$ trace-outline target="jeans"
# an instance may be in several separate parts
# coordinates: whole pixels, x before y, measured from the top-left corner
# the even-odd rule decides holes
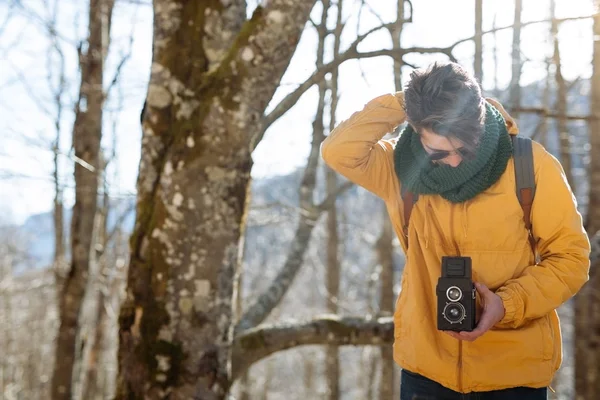
[[[421,375],[406,370],[402,370],[401,375],[401,389],[400,400],[503,400],[547,400],[547,388],[538,388],[520,387],[484,392],[473,392],[466,394],[459,393],[449,389]]]

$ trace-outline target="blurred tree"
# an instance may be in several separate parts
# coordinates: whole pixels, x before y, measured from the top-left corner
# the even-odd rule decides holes
[[[79,100],[76,105],[73,133],[73,144],[75,160],[75,203],[73,207],[71,225],[71,262],[63,281],[59,281],[59,305],[60,325],[57,338],[55,363],[52,381],[52,399],[71,399],[72,383],[76,352],[76,339],[79,333],[79,316],[88,280],[90,260],[93,242],[94,220],[96,215],[101,147],[103,106],[105,98],[103,84],[104,64],[109,45],[110,29],[114,0],[91,0],[89,8],[89,31],[85,52],[82,46],[79,51],[81,75],[79,94]]]
[[[515,0],[514,5],[513,38],[512,36],[512,71],[511,80],[509,86],[509,103],[511,112],[513,117],[518,120],[520,105],[521,107],[521,88],[520,83],[522,67],[521,48],[520,49],[522,21],[522,0]]]
[[[600,1],[593,0],[595,14],[593,20],[593,51],[590,102],[590,111],[592,118],[588,121],[590,140],[590,155],[591,159],[589,169],[590,190],[586,223],[586,228],[592,243],[592,252],[590,274],[590,279],[575,298],[575,330],[576,334],[575,355],[575,384],[576,400],[587,400],[596,399],[600,390],[600,275],[597,271],[600,267],[600,159],[600,96]]]
[[[556,7],[555,0],[551,0],[551,36],[553,44],[553,54],[554,76],[557,90],[555,108],[557,114],[557,125],[560,147],[560,160],[566,175],[569,184],[575,189],[573,178],[573,173],[571,165],[571,154],[570,137],[568,129],[567,116],[567,92],[568,90],[566,82],[563,76],[562,70],[558,30],[559,32],[559,25],[555,18],[555,9]]]
[[[326,268],[325,273],[326,299],[326,310],[333,315],[338,313],[340,296],[339,292],[341,272],[337,206],[333,201],[327,212]],[[314,140],[318,152],[321,144],[325,137],[325,105],[326,97],[329,91],[329,132],[335,128],[338,99],[338,87],[339,67],[333,70],[329,81],[323,81],[318,84],[319,98],[314,124]],[[340,398],[340,370],[339,347],[334,345],[330,345],[326,347],[325,364],[325,376],[327,383],[327,399],[336,400]],[[326,41],[329,33],[327,21],[328,12],[332,5],[329,0],[322,0],[323,10],[320,23],[317,28],[319,43],[317,58],[317,69],[323,66],[326,50]],[[336,22],[333,31],[333,49],[332,53],[334,58],[339,57],[341,37],[343,27],[343,0],[338,0],[336,10]],[[328,196],[335,196],[338,189],[337,173],[324,165],[325,170],[326,190]]]
[[[479,83],[483,85],[483,0],[475,0],[475,31],[474,40],[475,44],[474,65],[474,74]]]

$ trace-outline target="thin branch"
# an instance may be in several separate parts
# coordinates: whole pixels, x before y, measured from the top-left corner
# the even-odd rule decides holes
[[[133,41],[133,36],[131,36],[130,39],[130,45],[128,53],[124,55],[116,69],[115,74],[110,84],[105,93],[105,98],[109,96],[111,91],[118,81],[123,67],[128,60],[130,59],[131,55],[131,50],[132,46],[131,45]]]
[[[295,236],[289,248],[286,261],[274,280],[269,286],[248,309],[243,315],[236,326],[235,331],[245,330],[256,326],[264,321],[281,300],[293,282],[303,263],[305,254],[308,247],[312,232],[321,213],[315,206],[314,199],[316,183],[316,175],[320,157],[320,146],[325,137],[323,120],[326,94],[327,90],[324,81],[319,81],[319,98],[316,115],[313,124],[313,138],[310,152],[299,189],[299,201],[300,207],[304,212],[300,214]],[[316,27],[319,38],[316,65],[319,69],[322,65],[325,52],[325,43],[327,35],[327,14],[330,4],[324,1],[320,24]]]
[[[447,55],[451,61],[457,61],[452,52],[454,45],[447,47],[413,47],[405,49],[385,49],[361,53],[352,48],[348,49],[330,62],[315,70],[312,75],[295,90],[289,94],[267,115],[262,119],[262,132],[257,143],[258,144],[266,131],[274,122],[288,111],[300,98],[305,92],[324,78],[326,74],[330,72],[346,61],[353,59],[361,59],[388,56],[394,58],[402,58],[405,54],[418,52],[419,53],[441,53]],[[410,65],[407,63],[403,60],[403,64]]]
[[[254,363],[274,353],[299,346],[324,344],[341,346],[346,345],[373,345],[392,344],[394,337],[393,317],[384,317],[373,319],[368,319],[357,317],[341,317],[333,315],[325,315],[305,322],[260,326],[246,331],[235,337],[233,344],[233,379],[239,377]]]
[[[347,181],[339,186],[334,192],[329,194],[317,207],[320,211],[324,212],[331,208],[334,204],[338,196],[339,196],[349,189],[355,185],[352,181]]]
[[[323,79],[327,73],[331,72],[335,68],[345,61],[354,58],[359,54],[357,48],[360,43],[371,34],[382,29],[388,29],[389,24],[385,24],[373,28],[363,34],[358,36],[345,52],[330,62],[316,69],[310,77],[295,90],[289,94],[267,115],[263,118],[261,126],[262,132],[256,142],[256,146],[260,142],[266,131],[273,123],[290,109],[309,88]]]
[[[594,14],[586,16],[572,17],[556,19],[554,21],[559,24],[564,22],[578,20],[589,19],[594,17]],[[515,28],[513,24],[494,28],[483,32],[482,35],[485,35],[498,32],[504,30],[511,29]],[[553,19],[542,19],[538,20],[523,22],[520,24],[521,28],[530,25],[542,23],[552,23]],[[455,47],[460,44],[474,40],[475,36],[465,38],[461,39],[453,44],[452,43],[452,47]]]
[[[378,14],[373,8],[370,4],[365,1],[363,3],[372,15],[373,15],[377,18],[380,23],[380,24],[385,25],[385,22],[381,15]]]
[[[409,5],[410,15],[408,19],[404,18],[404,22],[408,23],[412,23],[413,21],[413,5],[411,0],[405,0],[405,4],[406,3]]]
[[[0,25],[0,36],[2,36],[10,20],[13,16],[14,7],[16,3],[12,2],[9,7],[4,19]]]
[[[521,113],[527,113],[538,114],[544,117],[549,118],[564,118],[568,120],[592,120],[596,118],[591,115],[560,115],[560,114],[543,107],[520,107],[510,111]]]
[[[315,70],[312,75],[295,90],[289,94],[267,115],[262,120],[262,131],[258,139],[255,143],[258,144],[266,131],[274,122],[288,111],[300,98],[303,94],[315,84],[324,79],[325,75],[346,61],[353,59],[358,59],[371,58],[383,56],[389,56],[393,58],[400,58],[409,53],[442,53],[449,57],[450,61],[457,61],[453,54],[454,48],[462,43],[474,40],[474,36],[462,39],[446,47],[425,47],[417,46],[404,49],[385,49],[374,51],[361,53],[357,51],[357,45],[371,33],[384,28],[389,29],[389,24],[385,24],[374,28],[357,38],[349,48],[332,61]],[[559,23],[576,20],[587,19],[594,17],[592,16],[575,17],[565,18],[555,20]],[[495,28],[482,33],[484,35],[512,28],[513,25]],[[540,20],[525,22],[520,25],[524,26],[534,24],[552,22],[546,18],[545,20]]]
[[[52,114],[49,108],[47,108],[45,104],[48,102],[41,99],[36,96],[37,91],[33,87],[29,85],[27,77],[14,65],[10,59],[6,60],[13,69],[18,78],[19,82],[25,87],[27,92],[29,93],[30,97],[43,113],[49,116],[53,115]]]
[[[25,16],[28,17],[35,22],[39,23],[43,29],[49,36],[53,36],[68,44],[72,45],[74,47],[76,46],[76,42],[69,38],[62,35],[57,31],[54,28],[51,24],[38,14],[32,10],[23,5],[22,0],[16,0],[14,4],[18,5]]]
[[[130,204],[125,210],[120,213],[115,222],[114,227],[108,234],[105,240],[105,246],[111,242],[120,228],[121,228],[125,221],[135,210],[135,204]]]

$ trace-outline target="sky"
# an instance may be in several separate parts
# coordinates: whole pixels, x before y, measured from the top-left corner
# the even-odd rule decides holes
[[[53,201],[52,156],[49,146],[55,135],[54,120],[56,109],[48,81],[56,88],[59,62],[56,52],[49,52],[50,44],[43,23],[55,12],[68,84],[61,124],[61,168],[64,181],[69,183],[65,196],[68,207],[72,204],[72,158],[70,154],[70,139],[73,120],[72,107],[77,91],[76,42],[86,35],[87,16],[83,1],[71,0],[22,0],[23,8],[10,6],[12,0],[0,2],[0,223],[21,223],[30,215],[51,210]],[[141,137],[139,115],[145,97],[151,61],[152,29],[152,10],[150,6],[136,4],[142,1],[117,0],[113,18],[112,43],[107,62],[106,82],[111,82],[117,66],[128,53],[127,61],[121,71],[119,85],[111,90],[106,107],[103,146],[110,150],[115,142],[117,157],[110,168],[110,192],[114,198],[134,196]],[[271,126],[254,153],[253,177],[259,178],[288,173],[303,165],[310,149],[311,125],[316,109],[317,90],[313,88],[307,92],[289,112]],[[414,8],[413,22],[404,26],[402,46],[446,46],[474,34],[474,0],[413,0]],[[336,120],[341,121],[376,96],[394,91],[391,59],[381,58],[345,62],[340,68],[340,99]],[[562,24],[559,34],[563,72],[567,80],[591,76],[591,58],[592,40],[590,19]],[[538,24],[524,28],[522,34],[522,50],[525,60],[521,81],[524,85],[543,78],[545,71],[544,58],[552,54],[547,35],[548,25]],[[313,72],[315,59],[316,33],[308,26],[270,106],[272,107]],[[370,9],[362,12],[360,32],[395,18],[397,0],[370,0]],[[514,1],[484,0],[484,30],[491,29],[495,18],[497,26],[512,25]],[[511,29],[497,34],[498,74],[499,87],[505,88],[510,80]],[[592,15],[592,0],[557,0],[557,17]],[[346,0],[344,15],[348,22],[343,38],[342,48],[355,38],[360,0]],[[523,22],[547,18],[548,0],[523,0]],[[493,40],[490,34],[484,38],[484,89],[493,87]],[[389,34],[380,31],[363,42],[358,50],[367,51],[391,47]],[[468,42],[456,47],[454,54],[465,67],[472,69],[473,44]],[[407,55],[407,61],[423,67],[433,60],[445,60],[445,55]],[[318,22],[320,9],[313,10],[313,19]]]

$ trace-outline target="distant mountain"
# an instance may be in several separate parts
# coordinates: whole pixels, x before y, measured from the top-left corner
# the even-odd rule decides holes
[[[253,180],[251,194],[251,210],[245,246],[247,262],[266,262],[279,264],[283,262],[287,253],[287,246],[292,239],[298,214],[298,189],[304,172],[300,169],[288,175]],[[354,186],[338,199],[340,226],[340,234],[344,236],[344,247],[345,257],[359,264],[370,263],[371,255],[364,252],[365,238],[377,236],[380,225],[382,203],[371,194]],[[23,253],[16,261],[15,273],[21,273],[28,270],[45,268],[51,264],[54,250],[53,219],[50,212],[30,216],[21,226],[0,226],[0,237],[10,238]],[[584,121],[569,122],[569,132],[572,142],[572,163],[574,170],[576,188],[581,208],[586,210],[588,183],[585,173],[586,164],[589,158],[587,127]],[[135,198],[114,200],[108,223],[110,231],[120,219],[127,234],[132,231],[135,219]],[[569,93],[568,114],[585,115],[589,114],[589,80],[582,80],[574,83]],[[522,107],[542,107],[544,83],[535,83],[522,89]],[[559,144],[555,121],[549,119],[548,124],[548,134],[536,137],[537,141],[543,139],[547,149],[559,158]],[[519,116],[521,133],[530,137],[541,119],[538,114],[523,114]],[[508,90],[495,93],[485,95],[495,97],[508,106]],[[325,197],[324,180],[320,175],[316,201]],[[71,210],[65,210],[65,233],[69,234]],[[317,241],[324,237],[323,232],[316,228],[311,240]],[[551,95],[549,103],[554,104],[555,98]]]
[[[55,244],[53,216],[51,212],[30,215],[21,226],[10,225],[0,226],[0,237],[13,239],[15,248],[19,249],[13,268],[14,274],[20,274],[27,271],[47,268],[52,262]],[[135,198],[114,201],[108,216],[108,227],[109,231],[114,228],[118,221],[122,219],[122,225],[127,233],[131,232],[134,224],[135,212]],[[69,243],[70,233],[71,209],[64,209],[64,230],[66,238],[66,247],[67,257],[71,256]]]

